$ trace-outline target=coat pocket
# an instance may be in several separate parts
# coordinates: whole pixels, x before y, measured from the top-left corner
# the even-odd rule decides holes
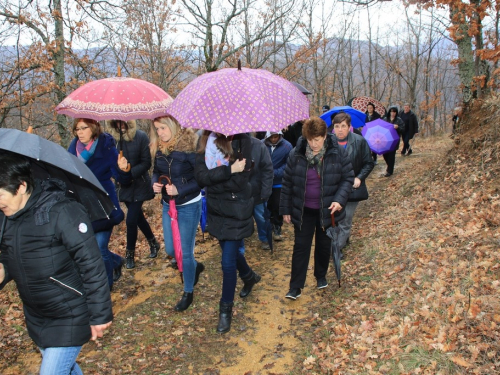
[[[216,204],[211,204],[210,200],[207,200],[207,204],[208,212],[216,215],[222,217],[236,220],[241,221],[249,219],[253,213],[253,197],[245,200],[234,194],[232,194],[229,196],[218,199],[217,200]]]
[[[56,285],[57,285],[65,290],[73,293],[80,296],[83,296],[83,293],[77,289],[57,279],[53,277],[49,277],[50,280]]]

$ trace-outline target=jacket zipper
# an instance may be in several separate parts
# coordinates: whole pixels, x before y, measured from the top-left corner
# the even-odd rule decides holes
[[[64,283],[53,277],[49,277],[49,279],[55,282],[68,289],[73,291],[82,296],[83,294],[83,293],[72,287]]]

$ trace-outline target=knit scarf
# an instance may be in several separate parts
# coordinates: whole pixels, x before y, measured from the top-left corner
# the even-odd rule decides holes
[[[98,143],[98,139],[94,139],[96,140],[92,140],[86,144],[83,143],[79,140],[77,140],[76,145],[76,150],[77,156],[82,162],[86,163],[94,153],[97,145]]]
[[[321,172],[323,160],[324,155],[326,151],[326,141],[323,145],[322,149],[317,153],[319,154],[314,155],[312,150],[308,143],[307,142],[305,154],[309,166],[315,168],[317,172],[319,177],[321,177]]]
[[[207,139],[207,143],[205,151],[205,162],[208,169],[212,169],[219,166],[223,165],[227,166],[229,163],[224,154],[219,150],[215,144],[216,137],[215,133],[212,132]]]

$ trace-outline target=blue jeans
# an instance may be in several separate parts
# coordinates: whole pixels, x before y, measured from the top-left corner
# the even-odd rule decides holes
[[[222,295],[221,302],[228,303],[233,302],[237,280],[237,270],[240,277],[246,277],[252,271],[248,265],[244,256],[239,250],[241,240],[236,240],[234,241],[219,241],[222,251],[222,256],[221,263],[223,275]]]
[[[83,373],[76,362],[76,358],[81,350],[82,346],[77,346],[73,347],[61,347],[39,348],[43,357],[40,369],[40,375],[83,375]]]
[[[95,235],[101,254],[105,267],[108,279],[108,283],[111,290],[113,284],[113,272],[114,268],[121,266],[122,261],[122,257],[110,251],[108,247],[112,231],[112,230],[96,232]]]
[[[266,222],[264,216],[265,202],[254,206],[253,214],[257,227],[258,237],[260,241],[267,243]],[[243,254],[245,253],[245,249],[244,240],[241,240],[241,245],[240,243],[239,251]]]
[[[189,293],[193,292],[194,281],[197,263],[194,256],[195,238],[201,214],[202,204],[201,200],[189,204],[177,206],[178,218],[178,223],[182,247],[182,258],[184,285],[184,291]],[[162,218],[165,246],[166,251],[169,256],[175,257],[171,225],[171,219],[168,213],[169,209],[169,204],[163,201],[163,213]]]

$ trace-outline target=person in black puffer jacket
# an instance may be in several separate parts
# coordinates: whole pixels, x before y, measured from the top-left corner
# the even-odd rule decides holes
[[[339,113],[333,118],[332,122],[335,136],[339,145],[345,148],[349,156],[355,174],[354,183],[345,208],[346,215],[345,219],[339,222],[340,232],[338,238],[338,242],[340,249],[344,248],[348,242],[350,237],[353,217],[359,201],[368,199],[368,192],[365,181],[368,176],[374,168],[374,163],[368,143],[363,137],[350,131],[351,127],[351,118],[349,114],[345,113]]]
[[[0,154],[0,290],[12,279],[16,283],[23,306],[28,333],[43,355],[40,371],[40,375],[49,375],[57,373],[82,374],[76,359],[84,343],[102,336],[105,329],[109,327],[113,318],[111,301],[106,272],[87,212],[82,205],[65,197],[66,188],[63,182],[55,179],[33,180],[29,159],[2,150]]]
[[[398,106],[391,106],[389,109],[386,117],[384,117],[384,120],[392,124],[393,124],[394,128],[397,132],[399,137],[396,149],[393,151],[387,152],[383,154],[384,159],[387,165],[386,173],[382,176],[387,177],[391,177],[394,171],[396,153],[399,148],[401,136],[405,133],[405,124],[402,119],[398,115]]]
[[[285,222],[294,224],[295,241],[293,250],[290,289],[286,297],[294,300],[300,296],[305,283],[313,236],[315,236],[314,276],[317,280],[317,288],[321,289],[327,286],[326,276],[330,255],[330,239],[326,234],[326,229],[331,226],[331,214],[334,213],[336,224],[345,217],[345,207],[354,182],[354,174],[349,157],[344,148],[339,146],[333,135],[327,134],[326,122],[317,117],[312,117],[305,121],[302,131],[303,136],[299,140],[296,146],[290,153],[283,177],[280,204],[280,212],[283,216]]]
[[[224,333],[230,330],[235,289],[237,281],[237,270],[245,285],[240,293],[240,297],[245,297],[249,295],[254,285],[262,278],[251,269],[247,263],[244,255],[239,250],[241,240],[252,235],[254,228],[252,216],[254,204],[251,185],[249,181],[252,164],[252,144],[249,134],[238,134],[228,137],[220,134],[204,131],[199,144],[195,167],[195,177],[199,185],[206,188],[208,230],[211,235],[218,239],[222,250],[222,261],[223,283],[217,332]]]
[[[156,258],[160,246],[153,233],[149,224],[146,219],[142,210],[142,206],[145,201],[153,199],[154,195],[149,174],[149,170],[151,166],[151,156],[149,146],[149,139],[145,132],[138,129],[135,120],[126,121],[116,120],[106,121],[106,127],[109,133],[114,139],[118,152],[123,151],[123,155],[128,161],[131,167],[132,182],[129,184],[122,184],[115,182],[116,190],[119,201],[125,203],[128,211],[126,217],[127,234],[126,251],[126,268],[131,269],[135,267],[135,252],[138,233],[138,228],[141,230],[147,240],[150,247],[150,258]],[[115,273],[115,281],[119,278],[121,273]]]

